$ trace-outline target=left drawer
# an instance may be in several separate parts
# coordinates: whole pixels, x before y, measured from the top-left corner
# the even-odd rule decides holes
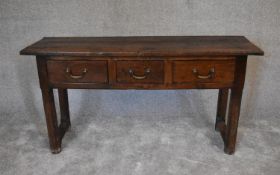
[[[108,78],[107,61],[101,61],[103,60],[97,61],[64,61],[48,60],[47,65],[48,75],[50,83],[56,84],[65,83],[90,83],[99,84],[97,83],[103,84],[108,82]]]

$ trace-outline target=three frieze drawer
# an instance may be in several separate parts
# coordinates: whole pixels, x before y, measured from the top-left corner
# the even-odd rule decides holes
[[[159,84],[163,84],[164,82],[164,63],[163,61],[149,60],[131,61],[127,61],[123,60],[125,61],[117,61],[117,82],[120,83],[142,83]]]
[[[173,83],[232,83],[234,79],[235,64],[235,60],[221,60],[217,61],[174,61],[172,67],[173,73],[172,77]]]
[[[106,60],[94,61],[65,61],[49,60],[47,63],[48,75],[50,83],[56,84],[65,83],[86,83],[101,84],[108,83],[108,67],[107,62]]]
[[[109,79],[116,84],[152,84],[165,84],[166,77],[171,77],[171,83],[175,85],[178,84],[191,84],[220,83],[220,82],[233,83],[235,68],[235,61],[230,59],[225,60],[198,60],[194,61],[190,60],[173,60],[168,63],[162,60],[117,60],[110,63],[110,64],[114,64],[109,66],[108,60],[89,60],[79,61],[71,60],[67,61],[51,60],[47,62],[48,75],[50,83],[55,84],[63,83],[78,84],[84,83],[101,84],[109,84]]]

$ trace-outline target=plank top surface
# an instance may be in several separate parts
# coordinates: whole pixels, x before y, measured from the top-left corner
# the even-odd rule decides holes
[[[46,37],[20,51],[20,54],[25,55],[56,56],[131,56],[139,56],[137,57],[146,56],[179,56],[177,57],[186,56],[224,56],[259,55],[265,54],[262,50],[253,44],[243,36],[138,36],[136,37]]]

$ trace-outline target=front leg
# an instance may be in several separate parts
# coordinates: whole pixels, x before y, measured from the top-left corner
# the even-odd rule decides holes
[[[231,94],[229,108],[229,112],[227,124],[226,134],[225,145],[225,150],[224,148],[225,153],[229,154],[233,154],[235,151],[236,140],[237,134],[238,125],[240,110],[242,94],[242,89],[234,88],[232,89],[231,90]]]
[[[232,88],[231,87],[231,92],[229,105],[229,109],[227,123],[226,129],[224,134],[225,138],[224,139],[225,143],[225,147],[224,149],[225,153],[229,154],[233,154],[235,151],[236,139],[237,135],[238,123],[239,119],[241,102],[244,83],[245,79],[246,69],[247,57],[237,57],[236,60],[234,84]]]
[[[55,154],[61,152],[61,140],[60,133],[57,122],[57,117],[55,107],[53,92],[53,89],[51,88],[44,88],[42,89],[42,93],[44,108],[46,121],[47,125],[49,141],[51,152]]]
[[[49,85],[48,81],[47,62],[47,58],[38,56],[36,59],[37,61],[37,66],[40,83],[42,94],[44,108],[46,121],[47,125],[48,134],[50,147],[52,153],[59,153],[61,150],[61,137],[60,130],[58,126],[54,99],[53,88]]]

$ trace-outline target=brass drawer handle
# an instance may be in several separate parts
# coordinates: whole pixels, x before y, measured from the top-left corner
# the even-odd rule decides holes
[[[74,75],[72,74],[70,69],[67,67],[66,70],[67,75],[71,78],[74,79],[82,79],[85,75],[87,72],[87,68],[84,68],[81,75]]]
[[[193,71],[193,75],[194,73],[198,79],[212,79],[213,78],[215,73],[215,69],[213,68],[210,69],[208,75],[200,75],[196,68],[195,68],[191,71]]]
[[[150,69],[148,68],[146,69],[145,70],[144,75],[140,76],[142,75],[135,75],[133,70],[132,69],[128,69],[130,70],[128,71],[131,77],[137,80],[141,80],[146,79],[150,72]]]

